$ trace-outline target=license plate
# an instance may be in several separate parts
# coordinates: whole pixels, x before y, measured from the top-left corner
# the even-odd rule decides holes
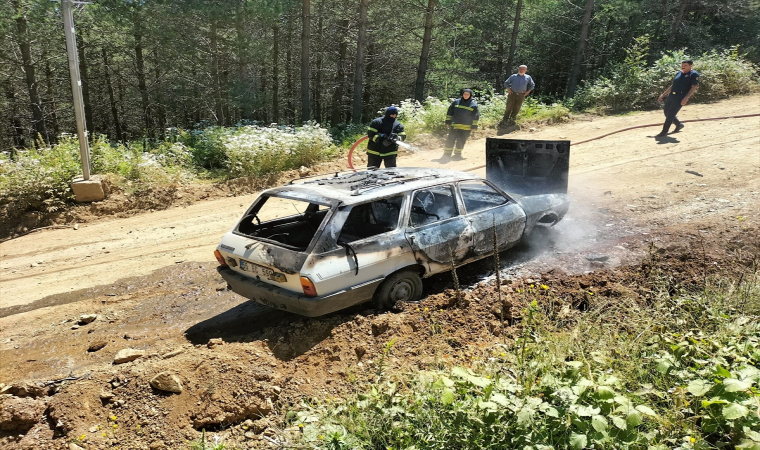
[[[249,272],[257,276],[264,278],[269,278],[271,274],[273,274],[273,270],[263,266],[255,264],[246,260],[240,259],[239,264],[240,268],[244,271]]]

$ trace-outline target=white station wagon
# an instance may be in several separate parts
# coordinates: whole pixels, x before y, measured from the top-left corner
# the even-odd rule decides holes
[[[214,254],[220,264],[217,270],[235,293],[265,305],[309,317],[319,316],[373,299],[386,308],[400,301],[415,301],[422,297],[422,278],[492,255],[496,235],[499,252],[515,245],[537,225],[551,226],[561,220],[568,208],[567,194],[559,192],[524,196],[505,192],[489,179],[504,182],[504,175],[511,171],[505,168],[520,166],[509,179],[524,186],[556,175],[559,166],[559,185],[566,190],[569,141],[515,141],[491,139],[487,161],[487,180],[469,173],[441,169],[407,168],[371,169],[295,180],[287,185],[263,191],[238,222],[222,239]],[[531,159],[541,164],[541,175],[531,175]],[[557,145],[563,148],[559,156],[547,160],[546,155],[557,154]]]

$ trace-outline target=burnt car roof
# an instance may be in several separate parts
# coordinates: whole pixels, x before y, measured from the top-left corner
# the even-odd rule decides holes
[[[340,172],[330,175],[294,180],[288,185],[267,190],[261,194],[273,194],[278,196],[295,197],[302,199],[311,199],[321,203],[329,203],[334,200],[338,200],[345,204],[361,203],[373,198],[386,197],[416,189],[439,184],[465,180],[482,179],[482,177],[469,173],[443,169],[415,168],[392,168],[388,169],[371,169],[348,172]]]

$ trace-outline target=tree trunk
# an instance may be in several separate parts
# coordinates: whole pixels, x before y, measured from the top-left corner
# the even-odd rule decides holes
[[[295,121],[295,114],[293,100],[293,80],[291,66],[292,68],[292,35],[293,33],[292,20],[288,20],[287,34],[286,39],[286,96],[287,100],[286,105],[286,120],[288,124],[293,124]]]
[[[272,75],[273,79],[272,96],[272,113],[273,115],[272,120],[275,124],[279,122],[279,103],[280,105],[279,91],[279,26],[275,25],[273,28],[273,42],[272,65]]]
[[[323,53],[320,49],[316,56],[316,73],[315,78],[314,101],[314,118],[318,123],[322,123],[322,103],[321,99],[322,87],[322,65]],[[320,2],[317,36],[318,42],[322,43],[323,35],[322,36],[323,26],[323,18],[321,12],[322,7]]]
[[[248,63],[245,41],[246,37],[244,34],[244,9],[243,0],[237,0],[235,14],[236,40],[237,64],[237,84],[242,87],[237,96],[239,103],[239,115],[245,119],[251,119],[252,112],[248,96],[244,94],[249,91],[249,78],[246,74],[246,70]]]
[[[349,20],[345,19],[342,22],[341,32],[339,32],[340,38],[339,51],[335,82],[335,86],[336,86],[333,98],[333,104],[331,116],[331,125],[335,126],[342,122],[345,75],[345,62],[347,50],[347,41],[345,38],[349,25]]]
[[[54,135],[52,140],[57,142],[57,139],[60,134],[60,130],[57,115],[57,100],[55,90],[55,82],[49,60],[45,57],[45,73],[47,85],[47,94],[50,105],[50,116]]]
[[[82,95],[82,100],[84,108],[85,118],[85,127],[86,131],[89,131],[88,138],[90,140],[92,139],[92,135],[95,131],[92,120],[92,105],[90,101],[90,97],[88,69],[88,65],[86,53],[86,47],[84,41],[84,33],[79,33],[77,41],[78,52],[79,58],[80,76]]]
[[[10,107],[10,123],[11,127],[14,131],[10,155],[11,159],[15,159],[16,153],[15,148],[24,148],[26,144],[23,127],[17,113],[16,102],[16,93],[13,84],[11,80],[7,80],[4,82],[5,86],[7,103]]]
[[[678,13],[675,19],[672,24],[670,34],[667,45],[668,48],[671,48],[673,44],[679,27],[684,16],[688,0],[680,0]]]
[[[364,61],[366,48],[366,40],[367,18],[369,0],[360,0],[359,28],[358,33],[356,59],[355,63],[354,86],[352,112],[352,123],[357,124],[361,123],[362,119],[362,94]]]
[[[521,12],[523,5],[523,0],[518,0],[515,11],[515,16],[512,31],[509,54],[507,62],[507,72],[512,73],[511,71],[515,70],[514,63],[515,65],[515,58],[517,38],[518,36],[521,17]]]
[[[30,40],[28,33],[27,21],[22,11],[18,0],[14,0],[13,4],[18,15],[16,19],[16,27],[18,44],[22,59],[22,64],[29,96],[30,105],[32,114],[32,126],[38,136],[49,143],[49,138],[47,132],[38,89],[38,84],[35,73],[35,66],[33,61]],[[38,137],[34,136],[34,141]]]
[[[311,34],[310,25],[310,0],[302,0],[302,25],[301,48],[301,123],[308,122],[311,118],[310,93],[310,89],[309,85],[310,79],[310,38]]]
[[[145,128],[145,134],[149,137],[153,137],[153,130],[146,79],[143,54],[141,29],[139,22],[136,26],[134,38],[135,40],[135,59],[137,71],[138,86],[141,96],[141,103]]]
[[[218,40],[217,29],[217,21],[212,19],[210,29],[210,51],[212,60],[211,61],[211,69],[215,106],[216,121],[218,125],[223,126],[225,125],[225,118],[222,101],[222,91],[219,67]]]
[[[420,102],[424,100],[424,91],[426,75],[428,67],[429,57],[432,39],[433,15],[437,2],[437,0],[428,0],[428,4],[425,13],[425,23],[424,28],[422,49],[417,72],[417,76],[415,84],[415,99]]]
[[[660,41],[662,37],[662,30],[663,20],[667,13],[668,9],[668,0],[661,0],[660,6],[660,10],[658,19],[657,24],[655,28],[654,36],[651,42],[658,48],[664,48]],[[654,52],[650,52],[650,63],[653,62],[653,56]]]
[[[364,91],[362,97],[362,106],[371,104],[372,81],[374,65],[375,55],[375,47],[374,43],[368,45],[368,49],[367,53],[368,55],[367,62],[365,70],[364,85]]]
[[[117,105],[115,101],[114,91],[110,75],[107,53],[105,48],[101,48],[101,55],[103,60],[104,72],[104,76],[108,93],[111,112],[117,140],[121,141],[125,140],[122,134],[121,125],[119,119],[119,115]]]
[[[495,92],[499,93],[503,93],[503,81],[504,63],[503,54],[504,48],[503,41],[499,35],[498,42],[497,51],[497,55],[496,74],[494,88],[495,86]]]
[[[567,95],[571,97],[574,95],[576,89],[578,77],[582,60],[586,45],[586,41],[589,35],[590,23],[594,5],[594,0],[587,0],[584,14],[581,26],[581,30],[578,49],[576,55],[571,75],[568,84]]]
[[[154,46],[153,52],[155,84],[156,90],[156,99],[155,99],[157,119],[159,131],[159,135],[162,140],[164,139],[167,125],[166,114],[166,109],[164,104],[164,100],[160,83],[161,74],[160,69],[158,51]]]

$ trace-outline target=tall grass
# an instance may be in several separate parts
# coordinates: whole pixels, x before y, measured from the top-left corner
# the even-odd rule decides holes
[[[670,287],[643,301],[634,297],[591,299],[591,308],[568,325],[556,308],[563,300],[553,297],[551,290],[530,289],[521,293],[525,300],[533,299],[524,312],[522,330],[514,343],[493,347],[493,357],[468,369],[460,367],[408,375],[357,388],[360,393],[337,406],[314,403],[289,416],[303,425],[303,441],[310,447],[322,449],[554,449],[704,449],[713,448],[760,449],[760,317],[760,285],[755,266],[740,283],[726,278],[711,280],[699,294],[673,290],[664,273],[650,273],[653,293],[659,284]]]

